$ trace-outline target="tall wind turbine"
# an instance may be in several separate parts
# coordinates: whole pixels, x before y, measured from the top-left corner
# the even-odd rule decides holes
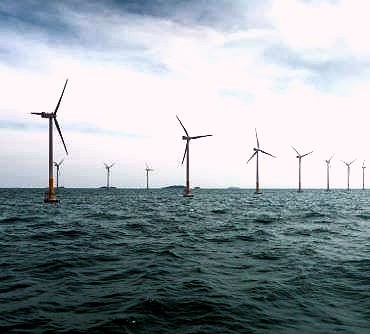
[[[256,157],[256,188],[255,192],[256,194],[260,194],[259,181],[259,152],[269,155],[272,157],[276,157],[271,154],[266,152],[261,149],[260,148],[258,137],[256,129],[255,130],[257,144],[257,148],[253,148],[254,152],[247,162],[248,163],[255,155]]]
[[[365,190],[365,168],[366,168],[363,160],[362,171],[362,190]]]
[[[292,147],[297,154],[296,158],[300,159],[299,160],[299,183],[298,192],[302,192],[301,185],[301,159],[306,156],[312,153],[313,151],[307,153],[302,155],[293,147]]]
[[[347,189],[349,192],[350,188],[350,166],[356,159],[350,162],[349,163],[342,160],[343,163],[346,164],[347,168]]]
[[[56,166],[57,172],[57,185],[56,187],[58,190],[59,186],[59,171],[60,167],[64,161],[64,159],[62,159],[59,163],[55,162],[54,163],[55,168]]]
[[[330,178],[329,172],[330,168],[330,163],[333,157],[332,155],[330,158],[331,159],[325,160],[325,161],[327,165],[327,187],[326,191],[329,191],[330,189],[330,182],[329,184]]]
[[[57,112],[59,108],[66,86],[68,81],[68,78],[66,81],[61,95],[55,109],[53,113],[44,113],[46,112],[38,113],[33,112],[30,114],[39,115],[43,118],[49,119],[49,178],[48,191],[45,195],[44,202],[47,203],[54,203],[58,202],[55,192],[54,188],[53,169],[53,119],[65,149],[67,156],[68,153],[61,131],[60,127],[57,120]]]
[[[108,164],[104,163],[107,173],[107,184],[106,188],[109,189],[110,187],[110,182],[109,184],[110,178],[110,168],[112,168],[113,167],[115,163],[110,164],[112,165],[106,165]]]
[[[213,135],[190,136],[178,116],[176,114],[176,116],[182,127],[183,128],[186,135],[181,137],[183,138],[181,139],[186,140],[186,145],[182,161],[182,165],[184,162],[186,156],[186,185],[184,191],[184,197],[191,197],[193,196],[191,192],[190,186],[189,175],[189,148],[190,140],[195,139],[211,136]]]
[[[146,188],[148,191],[149,187],[149,172],[154,171],[154,169],[149,168],[148,164],[146,162],[146,170],[145,168],[146,174]]]

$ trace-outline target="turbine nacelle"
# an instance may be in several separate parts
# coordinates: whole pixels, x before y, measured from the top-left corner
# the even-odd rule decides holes
[[[43,118],[53,118],[55,117],[54,113],[47,113],[43,112],[41,113],[31,112],[31,114],[38,115],[42,117]]]

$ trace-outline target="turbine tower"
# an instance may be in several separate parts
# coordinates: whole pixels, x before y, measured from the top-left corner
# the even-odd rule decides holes
[[[302,155],[293,147],[292,147],[297,154],[296,158],[300,159],[299,160],[299,181],[298,192],[302,192],[301,185],[301,159],[306,156],[312,153],[313,151],[307,153]]]
[[[351,190],[350,189],[350,166],[356,159],[350,162],[349,163],[342,160],[342,161],[347,167],[347,191]]]
[[[189,175],[189,145],[191,140],[205,137],[212,136],[212,135],[191,136],[188,133],[186,129],[177,115],[176,116],[182,127],[183,128],[186,135],[181,137],[183,138],[181,139],[186,140],[186,145],[182,161],[182,165],[184,162],[186,156],[186,185],[184,191],[184,197],[191,197],[193,196],[191,192],[190,186]]]
[[[55,162],[54,163],[55,168],[56,166],[57,172],[57,185],[56,187],[58,190],[59,186],[59,171],[60,167],[64,161],[64,159],[62,159],[59,163]]]
[[[113,167],[115,163],[113,163],[110,165],[109,165],[105,163],[104,164],[107,171],[107,183],[106,188],[109,189],[110,187],[110,168],[112,168]]]
[[[365,190],[365,168],[366,168],[363,160],[362,171],[362,190]]]
[[[58,201],[56,197],[54,186],[53,171],[53,119],[65,149],[67,156],[68,152],[61,131],[60,127],[57,120],[57,112],[59,108],[66,86],[68,81],[68,78],[66,81],[61,95],[54,111],[55,112],[47,113],[44,112],[40,113],[33,112],[30,114],[39,115],[43,118],[49,119],[49,179],[48,190],[45,195],[44,202],[47,203],[57,203]]]
[[[327,165],[327,186],[326,191],[329,191],[330,189],[330,177],[329,173],[330,167],[330,163],[333,157],[333,155],[329,158],[331,159],[325,160],[325,161]]]
[[[254,152],[247,162],[247,165],[251,159],[255,156],[256,156],[256,188],[255,192],[256,194],[260,194],[261,192],[259,186],[259,152],[269,155],[274,158],[276,157],[271,154],[266,152],[261,149],[260,148],[259,142],[256,129],[255,130],[257,144],[257,148],[253,148]]]
[[[145,168],[146,174],[146,188],[148,191],[149,187],[149,172],[154,171],[154,169],[149,168],[148,164],[146,162],[146,170]]]

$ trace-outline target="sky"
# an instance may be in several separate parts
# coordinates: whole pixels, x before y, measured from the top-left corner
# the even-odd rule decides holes
[[[178,114],[191,136],[210,134],[214,136],[190,141],[190,165],[191,185],[209,188],[231,187],[254,188],[256,170],[255,159],[246,164],[256,146],[255,129],[258,133],[261,148],[277,157],[260,155],[260,184],[262,188],[296,188],[298,183],[298,160],[292,146],[302,154],[315,151],[302,160],[302,188],[324,188],[326,184],[326,160],[333,155],[330,174],[332,188],[345,188],[347,184],[347,168],[342,161],[356,160],[351,166],[351,188],[362,187],[362,164],[369,162],[370,58],[370,45],[368,41],[370,1],[364,0],[156,0],[100,1],[95,0],[25,1],[0,0],[0,187],[45,187],[48,181],[48,121],[29,113],[54,111],[65,81],[69,81],[57,115],[69,153],[66,157],[60,138],[54,137],[55,162],[65,158],[60,171],[60,183],[67,187],[97,187],[105,184],[106,177],[104,163],[116,163],[111,172],[111,184],[117,187],[146,187],[145,163],[155,170],[149,175],[152,188],[185,183],[185,166],[180,166],[186,142],[182,140],[183,131],[176,118]]]

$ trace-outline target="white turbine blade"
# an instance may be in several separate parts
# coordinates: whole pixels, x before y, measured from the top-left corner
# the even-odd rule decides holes
[[[68,82],[68,79],[67,78],[62,92],[62,93],[55,109],[54,114],[55,116],[59,108],[62,98],[64,94],[65,89]]]
[[[276,158],[277,157],[273,155],[260,149],[259,150],[259,151],[272,157]]]
[[[59,166],[60,165],[64,162],[64,158],[59,162]]]
[[[355,159],[348,164],[350,165],[357,160]]]
[[[255,132],[257,144],[257,148],[259,149],[260,148],[259,143],[257,132],[255,127]]]
[[[304,154],[300,157],[304,157],[314,152],[312,151],[310,152],[309,152],[305,154]]]
[[[180,123],[185,132],[188,137],[189,137],[189,135],[186,129],[181,121],[177,115],[176,116],[176,117]]]
[[[31,114],[36,115],[42,115],[42,113],[32,112],[31,113]]]
[[[64,139],[62,135],[62,133],[60,127],[56,118],[54,117],[53,117],[55,125],[62,141],[64,147],[67,155],[68,155],[68,153]]]
[[[301,156],[299,152],[292,146],[292,147],[294,150],[298,155],[299,156]]]
[[[105,168],[108,168],[108,165],[105,163],[104,162]]]
[[[248,158],[247,165],[251,159],[256,155],[258,151],[255,151],[249,159]]]
[[[110,168],[114,166],[115,164],[116,163],[112,163],[109,167]]]
[[[188,143],[185,148],[184,154],[183,157],[181,164],[183,164],[187,153],[188,145]]]
[[[190,137],[190,139],[196,139],[210,136],[214,136],[212,135],[200,135],[202,136],[198,136]]]
[[[333,154],[328,161],[329,161],[329,164],[330,162],[334,156]]]

